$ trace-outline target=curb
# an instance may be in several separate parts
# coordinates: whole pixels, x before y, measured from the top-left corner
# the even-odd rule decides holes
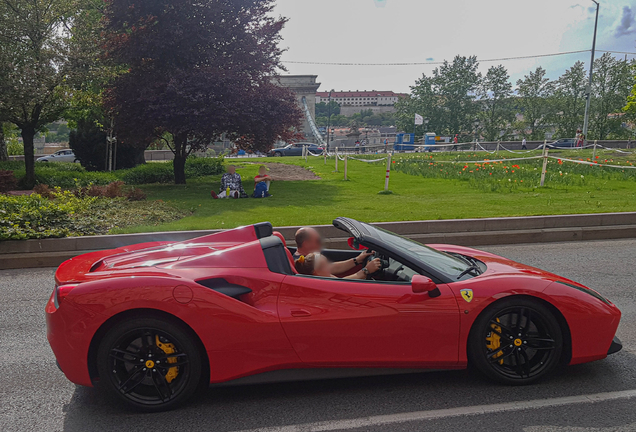
[[[374,225],[423,243],[447,243],[465,246],[477,246],[526,243],[568,242],[631,238],[636,238],[636,212],[571,215],[499,218],[374,223]],[[156,241],[183,241],[223,230],[167,232],[101,236],[72,237],[59,239],[50,239],[0,242],[0,270],[9,269],[55,267],[70,258],[87,252],[115,248],[140,243]],[[347,248],[347,238],[342,237],[343,233],[330,225],[315,226],[323,237],[326,248]],[[294,234],[299,227],[281,227],[276,228],[285,238],[289,245],[294,245]]]

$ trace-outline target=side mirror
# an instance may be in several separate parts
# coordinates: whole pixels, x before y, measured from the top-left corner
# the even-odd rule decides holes
[[[359,244],[357,240],[353,237],[349,237],[351,238],[348,238],[348,243],[349,247],[355,250],[361,250],[365,249],[365,247]]]
[[[433,291],[437,290],[437,286],[430,278],[423,276],[419,275],[415,275],[412,279],[412,291],[417,294],[422,293],[430,293]]]

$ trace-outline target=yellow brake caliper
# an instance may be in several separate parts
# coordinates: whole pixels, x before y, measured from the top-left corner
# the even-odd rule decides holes
[[[501,345],[501,337],[496,332],[501,333],[501,327],[491,323],[491,328],[495,331],[491,331],[489,336],[485,338],[488,341],[487,348],[493,352],[499,349]],[[504,352],[498,352],[493,358],[497,358],[502,356]],[[503,364],[503,359],[499,361],[499,364]],[[497,322],[500,322],[499,318],[496,318]]]
[[[173,354],[176,352],[174,344],[168,343],[162,343],[156,334],[156,344],[164,353],[168,354]],[[168,372],[165,376],[166,382],[171,383],[178,375],[178,369],[180,369],[177,366],[169,368]],[[166,360],[171,364],[177,362],[177,357],[170,357]]]

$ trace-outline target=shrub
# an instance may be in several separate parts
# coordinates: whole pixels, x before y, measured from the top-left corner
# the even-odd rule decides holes
[[[70,132],[69,139],[69,145],[83,166],[90,171],[104,170],[106,166],[106,152],[107,134],[96,124],[100,123],[105,124],[106,120],[100,116],[91,116],[77,120],[77,129]],[[116,149],[116,168],[130,168],[138,164],[143,162],[143,148],[132,146],[122,142],[118,142]]]
[[[126,198],[130,201],[141,201],[146,200],[147,197],[145,193],[140,189],[136,188],[132,188],[126,195]]]
[[[221,174],[224,172],[223,165],[223,158],[205,158],[191,157],[187,159],[185,169],[186,177],[191,178]]]
[[[127,184],[134,185],[156,183],[170,183],[174,182],[173,166],[172,163],[147,163],[149,164],[140,165],[134,168],[122,171],[118,173],[119,177]]]
[[[44,184],[38,184],[34,187],[33,191],[37,194],[45,198],[52,198],[53,196],[53,192],[49,187],[48,185]]]
[[[111,183],[104,188],[104,193],[103,195],[108,198],[114,198],[123,196],[122,189],[124,182],[122,181],[117,181],[112,183]]]
[[[7,147],[7,151],[9,156],[13,156],[24,155],[24,150],[23,143],[19,142],[17,138],[8,138],[6,139]]]
[[[0,240],[15,240],[105,234],[114,228],[122,228],[133,225],[156,225],[176,220],[186,215],[186,212],[180,211],[161,201],[139,203],[120,198],[77,197],[69,191],[63,192],[58,188],[52,192],[53,199],[47,199],[38,194],[15,196],[0,196]],[[138,190],[133,194],[138,197],[144,192]]]
[[[17,180],[15,176],[13,171],[7,170],[0,170],[0,192],[6,192],[11,190],[15,190],[17,186]]]

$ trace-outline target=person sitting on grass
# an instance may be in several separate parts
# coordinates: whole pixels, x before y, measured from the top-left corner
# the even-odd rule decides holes
[[[320,277],[337,278],[331,273],[332,265],[326,257],[320,253],[313,252],[306,256],[301,255],[295,262],[295,267],[299,274],[316,276]],[[351,275],[345,277],[342,279],[357,279],[366,280],[368,276],[380,270],[381,266],[380,259],[377,258],[370,261],[359,271]]]
[[[214,190],[210,192],[214,199],[222,198],[226,198],[229,190],[229,197],[234,198],[247,198],[248,196],[242,186],[241,176],[236,171],[236,167],[230,164],[227,168],[227,172],[222,175],[220,193],[217,195]]]
[[[267,169],[264,165],[259,167],[258,175],[254,179],[255,184],[253,198],[259,198],[272,197],[269,193],[270,184],[272,179],[267,173]]]

